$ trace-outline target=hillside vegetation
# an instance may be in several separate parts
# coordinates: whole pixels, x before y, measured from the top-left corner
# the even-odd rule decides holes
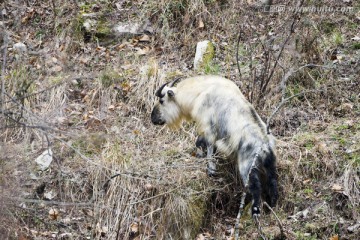
[[[305,1],[275,0],[270,8],[264,7],[260,1],[240,0],[146,0],[94,1],[65,0],[37,1],[7,0],[0,3],[1,100],[0,129],[0,238],[6,239],[234,239],[234,228],[243,189],[233,164],[219,159],[220,175],[212,178],[206,175],[206,159],[196,157],[196,126],[186,123],[177,131],[152,125],[150,119],[156,89],[164,83],[176,78],[207,74],[222,75],[234,81],[270,128],[277,140],[279,202],[272,214],[264,205],[259,227],[254,223],[247,205],[240,221],[240,239],[358,239],[360,232],[360,4],[356,1]],[[200,68],[193,68],[196,44],[205,40],[211,41],[212,47]]]

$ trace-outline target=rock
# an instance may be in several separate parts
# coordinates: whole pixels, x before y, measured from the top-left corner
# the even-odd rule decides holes
[[[145,21],[141,23],[139,22],[132,22],[120,23],[116,24],[113,28],[115,35],[120,36],[128,34],[137,35],[148,33],[152,34],[153,32],[153,28],[149,20],[145,20]]]
[[[17,53],[22,54],[20,53],[25,53],[27,52],[27,48],[25,44],[20,42],[17,43],[16,42],[13,46],[13,48]]]
[[[116,23],[112,19],[102,16],[97,13],[83,13],[80,17],[80,21],[83,22],[83,27],[86,33],[90,33],[100,39],[105,40],[114,39],[114,37],[122,38],[134,35],[149,34],[153,34],[154,30],[149,20],[147,19],[143,21],[132,21]]]
[[[46,170],[49,166],[51,163],[53,159],[52,155],[53,155],[52,151],[49,147],[49,149],[44,151],[40,156],[35,159],[35,162],[38,163],[39,166],[42,171]]]
[[[54,191],[51,190],[45,193],[44,194],[44,198],[48,200],[50,200],[54,199],[57,195]]]
[[[84,27],[86,31],[91,32],[96,25],[97,25],[97,21],[92,19],[86,19],[83,24],[83,28]]]
[[[351,226],[347,228],[348,232],[353,233],[357,231],[360,227],[360,223],[358,223],[356,224]]]
[[[198,70],[204,66],[206,66],[213,58],[215,54],[215,49],[213,43],[207,40],[204,41],[200,42],[197,43],[197,44],[195,56],[194,61],[194,69],[197,70]]]

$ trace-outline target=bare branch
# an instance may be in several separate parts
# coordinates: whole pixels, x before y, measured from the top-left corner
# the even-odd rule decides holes
[[[240,81],[242,77],[240,68],[239,59],[239,52],[240,42],[242,34],[241,29],[240,29],[237,42],[236,52],[236,56],[237,66],[239,73]]]
[[[81,206],[88,207],[93,206],[93,203],[91,202],[79,202],[75,203],[69,202],[49,201],[40,200],[36,199],[28,199],[17,197],[9,197],[10,200],[15,201],[19,201],[27,203],[32,203],[50,205],[67,206]]]
[[[3,47],[4,51],[3,56],[3,61],[1,73],[1,108],[0,108],[3,112],[4,108],[5,92],[5,71],[7,56],[7,51],[9,39],[8,34],[4,26],[3,37],[3,41],[4,45]],[[2,21],[3,19],[4,18],[2,14]]]
[[[269,206],[267,202],[264,202],[265,206],[272,212],[276,219],[279,225],[280,231],[280,238],[283,239],[284,235],[285,237],[284,230],[283,226],[280,220],[274,210]]]
[[[289,42],[290,38],[295,31],[296,25],[300,20],[299,21],[299,16],[298,12],[295,12],[293,16],[293,20],[290,27],[290,32],[285,40],[281,46],[278,56],[275,61],[275,63],[270,73],[263,86],[260,90],[260,93],[263,93],[267,87],[274,73],[279,61],[280,57],[281,57],[287,43]],[[304,4],[304,0],[301,0],[299,3],[299,8]]]
[[[290,100],[294,98],[308,93],[321,92],[324,90],[318,89],[314,90],[312,90],[304,91],[294,95],[282,100],[278,106],[275,109],[272,113],[267,120],[266,124],[267,134],[270,134],[270,124],[271,120],[280,109]]]
[[[236,220],[235,225],[234,231],[235,233],[234,232],[235,238],[234,236],[235,240],[238,240],[239,238],[240,221],[243,209],[245,204],[246,192],[245,190],[242,194],[242,196],[239,209]]]

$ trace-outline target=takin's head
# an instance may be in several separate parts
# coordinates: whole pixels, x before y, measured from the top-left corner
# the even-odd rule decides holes
[[[182,117],[181,110],[177,103],[176,98],[176,90],[178,90],[174,86],[179,80],[178,78],[170,83],[165,83],[157,90],[155,95],[158,97],[158,101],[155,105],[152,111],[151,116],[151,120],[153,124],[158,125],[162,125],[166,124],[170,127],[178,127],[181,122]]]

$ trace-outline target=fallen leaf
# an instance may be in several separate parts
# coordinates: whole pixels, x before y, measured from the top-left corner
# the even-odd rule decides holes
[[[49,211],[49,217],[51,220],[55,220],[57,219],[59,215],[59,211],[57,209],[53,208],[52,207]]]
[[[137,222],[133,222],[130,226],[130,231],[131,235],[137,235],[139,232],[139,224]]]
[[[328,240],[339,240],[339,236],[337,235],[335,235],[329,238],[331,239]]]
[[[56,66],[54,66],[51,70],[54,72],[58,72],[62,71],[62,67],[58,65]]]
[[[124,49],[128,44],[129,43],[123,43],[121,44],[115,48],[119,49],[118,50]]]
[[[147,185],[146,183],[144,187],[146,191],[150,191],[154,188],[153,187],[150,183],[147,183]]]
[[[198,24],[198,28],[200,28],[200,29],[204,28],[205,24],[204,26],[204,23],[200,17]]]
[[[140,36],[142,37],[138,40],[141,42],[151,42],[151,40],[150,36],[145,34],[146,35]]]
[[[312,179],[307,179],[303,181],[303,184],[308,184],[311,180]]]
[[[122,65],[121,68],[125,70],[131,69],[133,66],[132,64],[128,64],[126,65]]]
[[[196,238],[196,240],[201,240],[210,239],[211,238],[211,234],[207,232],[199,234],[198,234]]]
[[[148,54],[150,51],[150,47],[146,47],[144,48],[136,48],[137,52],[136,53],[137,55],[142,56]]]
[[[333,191],[338,192],[342,192],[343,191],[343,187],[342,186],[338,184],[334,184],[331,188]]]

